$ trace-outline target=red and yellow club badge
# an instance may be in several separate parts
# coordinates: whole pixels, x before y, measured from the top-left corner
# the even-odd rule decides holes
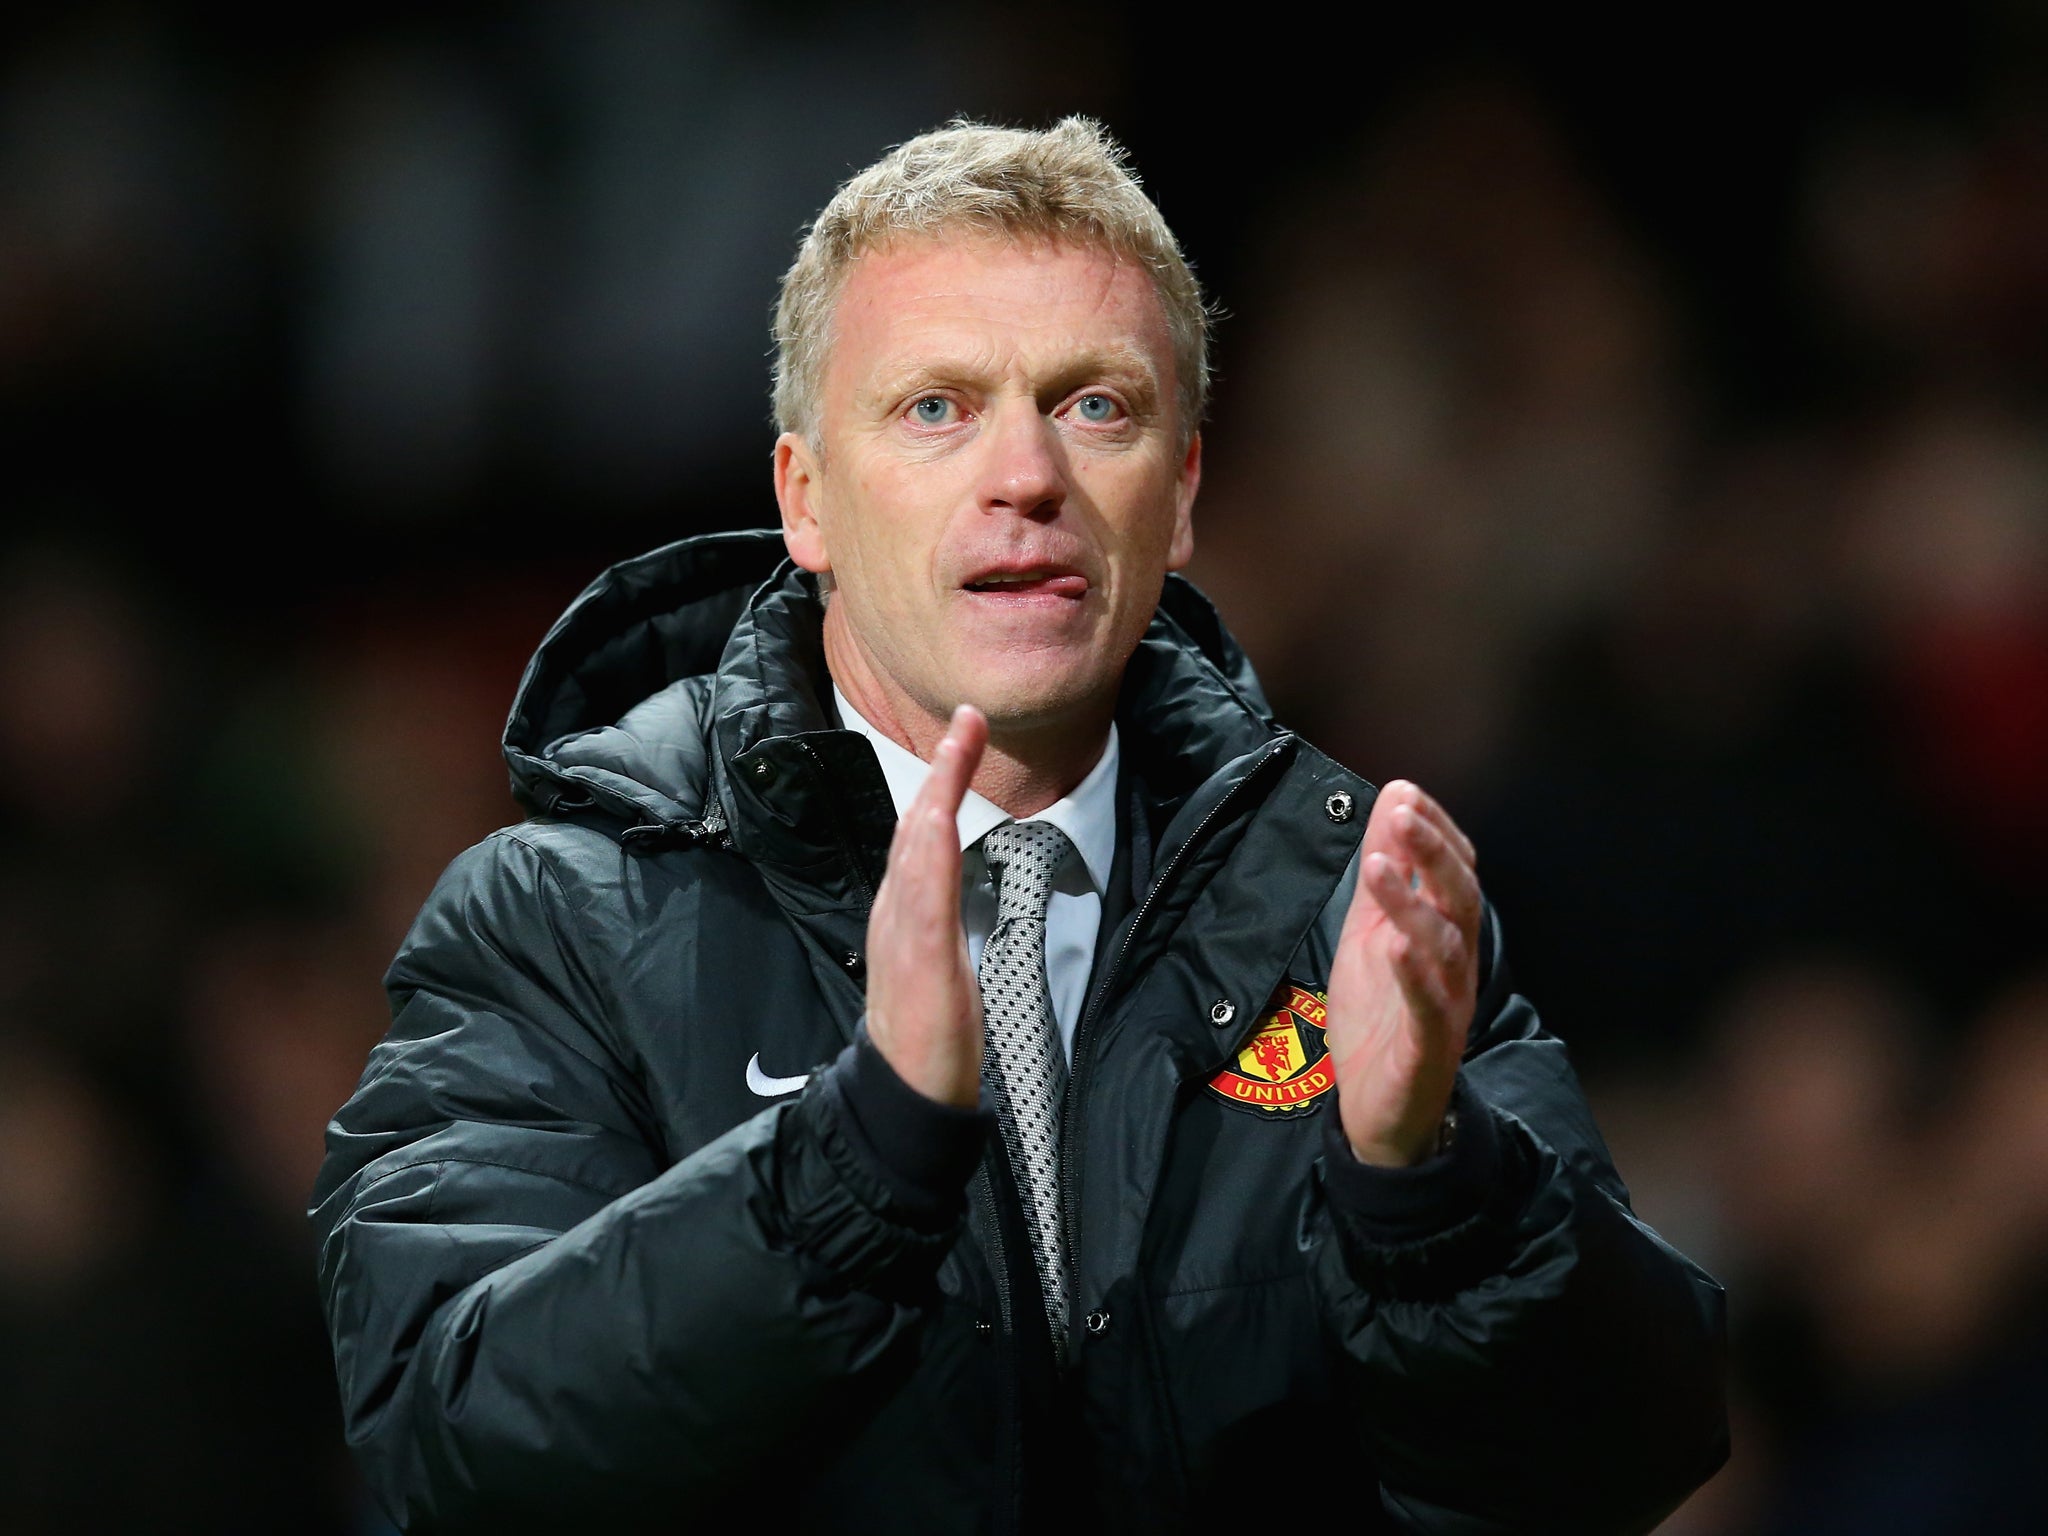
[[[1209,1089],[1234,1107],[1280,1116],[1303,1111],[1336,1086],[1335,1070],[1325,1039],[1325,996],[1291,982],[1284,982],[1252,1034],[1229,1062],[1207,1082]]]

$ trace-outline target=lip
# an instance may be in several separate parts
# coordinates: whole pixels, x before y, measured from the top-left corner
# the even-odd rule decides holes
[[[1039,601],[1078,602],[1086,598],[1092,586],[1087,576],[1076,567],[1058,562],[1009,560],[988,565],[973,572],[961,585],[960,591],[972,597],[1000,601]]]

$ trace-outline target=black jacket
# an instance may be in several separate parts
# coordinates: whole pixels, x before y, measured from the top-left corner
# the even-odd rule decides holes
[[[1124,680],[1118,862],[1063,1115],[1073,1327],[1068,1368],[1054,1369],[1006,1176],[981,1117],[932,1113],[859,1046],[864,927],[895,816],[870,746],[830,723],[817,596],[767,533],[677,543],[606,572],[559,621],[530,665],[505,734],[516,789],[535,815],[459,856],[435,888],[387,976],[395,1023],[332,1126],[312,1214],[349,1438],[378,1496],[408,1531],[686,1529],[733,1520],[799,1530],[1235,1530],[1345,1503],[1361,1532],[1645,1531],[1724,1459],[1720,1288],[1634,1218],[1560,1046],[1508,983],[1491,914],[1453,1147],[1421,1168],[1385,1173],[1352,1161],[1319,1078],[1315,1005],[1348,899],[1373,788],[1273,723],[1245,661],[1194,589],[1174,577]],[[1256,1067],[1253,1034],[1270,1018],[1282,1043]],[[808,1072],[800,1094],[758,1091]]]

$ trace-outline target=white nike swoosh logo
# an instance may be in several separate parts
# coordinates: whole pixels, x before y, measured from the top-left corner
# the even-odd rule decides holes
[[[775,1097],[795,1092],[803,1088],[809,1078],[809,1073],[788,1077],[772,1077],[765,1074],[760,1067],[758,1052],[750,1058],[746,1068],[746,1085],[756,1096]]]

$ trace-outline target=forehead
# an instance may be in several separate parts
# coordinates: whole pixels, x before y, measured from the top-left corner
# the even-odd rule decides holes
[[[1053,367],[1075,351],[1122,353],[1147,360],[1162,382],[1171,376],[1171,344],[1164,311],[1152,279],[1140,263],[1094,246],[1018,241],[978,234],[915,237],[862,255],[852,265],[835,306],[832,349],[827,371],[827,396],[873,383],[879,376],[939,361],[972,361],[991,366]]]

